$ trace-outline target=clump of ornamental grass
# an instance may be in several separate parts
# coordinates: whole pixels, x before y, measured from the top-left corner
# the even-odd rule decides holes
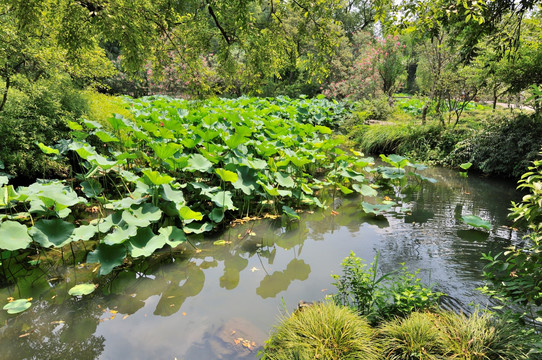
[[[439,315],[443,342],[445,349],[447,349],[447,358],[461,360],[510,360],[529,359],[528,353],[530,349],[531,337],[524,333],[519,326],[501,319],[494,318],[490,314],[475,312],[469,316],[447,312],[445,312]]]
[[[328,302],[304,308],[288,317],[283,317],[280,323],[273,331],[264,348],[262,359],[269,360],[287,360],[298,359],[303,360],[324,359],[328,360],[343,359],[362,359],[367,360],[380,359],[381,350],[373,330],[365,319],[359,316],[349,309]]]
[[[383,343],[384,355],[385,359],[402,360],[425,360],[442,359],[465,360],[512,360],[529,359],[528,353],[533,339],[528,336],[515,324],[494,318],[489,314],[476,312],[468,316],[451,312],[426,313],[414,312],[405,318],[398,318],[384,324],[380,329],[381,338]]]
[[[383,351],[385,359],[400,360],[424,360],[441,359],[441,355],[445,352],[445,349],[438,323],[438,315],[427,312],[414,312],[405,318],[398,318],[388,321],[380,328],[380,332],[384,346]]]

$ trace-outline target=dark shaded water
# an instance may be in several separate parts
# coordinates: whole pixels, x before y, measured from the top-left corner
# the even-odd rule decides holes
[[[334,292],[331,275],[340,273],[340,262],[352,251],[369,262],[380,251],[380,266],[383,273],[398,268],[403,262],[413,271],[419,268],[421,278],[427,283],[439,283],[438,289],[450,295],[446,305],[468,311],[470,303],[487,304],[487,299],[474,289],[483,283],[481,253],[495,252],[518,240],[518,235],[508,227],[507,210],[511,201],[520,198],[514,184],[474,177],[460,178],[455,172],[442,169],[428,169],[423,175],[438,179],[438,184],[424,183],[402,194],[411,212],[386,214],[385,220],[363,217],[357,198],[345,199],[337,209],[338,215],[331,215],[331,209],[303,214],[301,221],[286,227],[278,220],[265,220],[238,225],[221,235],[202,241],[194,240],[199,251],[190,246],[155,256],[152,260],[103,281],[97,292],[81,299],[68,297],[67,288],[92,278],[87,266],[48,274],[29,272],[19,286],[0,290],[1,307],[9,296],[34,298],[32,308],[17,316],[0,312],[0,358],[17,359],[253,359],[283,309],[293,310],[299,300],[312,301]],[[494,224],[490,234],[474,231],[457,219],[461,213],[478,215]],[[218,239],[232,242],[221,246],[212,244]]]

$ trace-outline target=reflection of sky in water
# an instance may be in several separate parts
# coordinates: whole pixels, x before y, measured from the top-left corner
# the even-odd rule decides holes
[[[518,237],[504,226],[509,201],[515,194],[512,186],[471,177],[467,179],[460,178],[445,170],[428,170],[425,175],[439,179],[437,185],[427,184],[405,193],[405,202],[411,200],[410,213],[378,218],[362,217],[358,199],[345,200],[334,217],[329,211],[302,214],[302,221],[286,229],[277,221],[262,221],[236,226],[225,233],[199,244],[200,253],[187,246],[184,254],[167,252],[154,262],[146,263],[137,272],[122,272],[101,287],[107,291],[79,301],[71,299],[51,310],[44,301],[43,311],[36,307],[12,321],[0,341],[2,348],[16,349],[30,346],[49,337],[52,348],[42,350],[40,358],[85,358],[120,359],[255,359],[258,346],[262,344],[283,309],[292,311],[299,300],[315,301],[334,291],[330,275],[340,273],[340,262],[352,251],[369,262],[380,251],[380,267],[383,272],[394,270],[403,262],[412,270],[420,268],[420,276],[427,282],[438,282],[441,290],[452,295],[455,306],[466,307],[470,301],[485,302],[484,298],[473,288],[480,285],[482,252],[495,251]],[[477,214],[491,221],[495,228],[489,236],[472,230],[458,220],[461,214]],[[76,319],[55,330],[51,322],[68,319],[81,312]],[[82,339],[67,336],[72,331],[91,336],[86,348]],[[33,327],[40,330],[18,339],[20,333]],[[222,246],[211,245],[218,238],[232,242]],[[72,351],[53,351],[63,347]],[[119,311],[112,315],[107,308]],[[75,326],[74,321],[83,325]]]

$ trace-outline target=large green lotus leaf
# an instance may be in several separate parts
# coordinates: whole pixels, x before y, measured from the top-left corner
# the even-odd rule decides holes
[[[57,155],[61,154],[60,153],[58,149],[55,149],[47,146],[40,142],[36,144],[38,145],[38,146],[42,152],[48,155],[52,154]]]
[[[98,129],[103,127],[101,124],[95,121],[84,119],[83,118],[83,122],[86,127],[90,129]]]
[[[280,195],[276,188],[273,187],[262,182],[263,181],[258,180],[257,183],[261,185],[268,194],[272,196],[278,196]]]
[[[339,172],[339,174],[342,176],[359,182],[363,182],[365,179],[365,177],[361,174],[355,171],[348,169],[344,169]]]
[[[27,248],[32,241],[31,237],[28,234],[28,230],[26,226],[15,221],[7,221],[0,223],[0,249],[12,251],[23,249]]]
[[[338,184],[338,186],[342,193],[346,195],[353,193],[353,190],[349,189],[349,188],[342,185]]]
[[[186,221],[197,220],[197,221],[202,220],[203,216],[202,213],[191,210],[188,206],[183,206],[179,208],[179,215],[182,219]]]
[[[173,156],[176,152],[181,150],[182,149],[182,145],[170,142],[168,143],[157,143],[151,144],[151,147],[159,158],[164,160],[169,158]]]
[[[100,130],[93,132],[93,135],[97,136],[101,141],[105,143],[112,142],[119,142],[119,139],[111,134],[111,133],[101,130]]]
[[[67,244],[73,240],[72,235],[74,231],[75,227],[72,223],[69,223],[60,219],[53,219],[49,220],[41,219],[29,230],[29,233],[32,237],[34,241],[38,242],[41,246],[47,248],[51,246],[61,247]]]
[[[312,160],[300,155],[297,156],[289,158],[292,163],[298,167],[302,168],[303,166],[312,162]]]
[[[245,161],[250,168],[254,169],[259,170],[265,169],[267,166],[267,161],[260,159],[250,159]]]
[[[235,149],[236,148],[240,145],[248,141],[249,139],[242,135],[238,133],[236,133],[224,139],[225,144],[231,149]]]
[[[427,181],[431,183],[436,183],[437,181],[436,179],[428,177],[423,176],[423,175],[411,172],[408,174],[416,177],[423,181]]]
[[[313,191],[307,184],[303,183],[302,182],[301,187],[302,191],[306,194],[310,194],[309,195],[313,194]]]
[[[463,217],[462,215],[462,220],[467,224],[471,226],[476,227],[483,228],[489,231],[491,230],[491,223],[488,221],[484,220],[477,216],[473,215],[464,215]]]
[[[223,220],[224,216],[224,208],[219,208],[214,208],[208,215],[209,219],[216,223],[220,223]]]
[[[295,187],[295,182],[294,182],[292,177],[286,174],[280,173],[282,172],[277,172],[276,174],[275,172],[275,177],[279,185],[284,187],[291,188]]]
[[[20,313],[26,310],[31,307],[31,302],[27,299],[20,299],[10,302],[3,307],[3,310],[5,310],[10,314],[15,314]]]
[[[185,233],[190,233],[199,234],[205,232],[211,231],[213,229],[213,225],[212,224],[208,222],[203,223],[192,222],[191,224],[185,225],[183,229]]]
[[[300,216],[297,213],[296,211],[289,207],[285,205],[282,206],[283,211],[288,217],[300,220]]]
[[[237,181],[233,184],[234,188],[238,189],[242,191],[247,195],[250,195],[256,188],[258,178],[257,176],[257,172],[253,169],[249,167],[245,166],[240,166],[237,170],[238,177]]]
[[[81,296],[91,294],[97,288],[97,284],[87,283],[82,283],[84,284],[79,284],[74,286],[68,290],[68,294],[72,296]]]
[[[171,185],[167,184],[163,184],[162,186],[161,193],[162,198],[168,201],[170,201],[176,204],[184,204],[185,202],[183,194],[181,190],[177,190],[172,188]]]
[[[119,227],[115,228],[113,232],[106,235],[102,242],[108,245],[114,245],[121,244],[128,240],[131,237],[136,235],[138,227],[131,225],[126,225]]]
[[[96,226],[98,231],[102,233],[106,233],[110,231],[111,228],[115,225],[119,225],[122,220],[122,212],[118,211],[112,214],[111,214],[104,218],[100,218],[90,221],[91,225],[95,225]]]
[[[90,163],[98,166],[105,170],[106,170],[110,169],[118,164],[118,162],[116,161],[112,161],[108,159],[101,155],[97,154],[98,155],[92,155],[87,158],[87,159]]]
[[[359,185],[360,184],[355,184],[351,187],[356,191],[364,196],[368,196],[373,197],[378,195],[378,193],[376,190],[369,186],[365,184]]]
[[[211,201],[213,201],[217,206],[231,210],[235,210],[238,208],[234,206],[232,199],[232,195],[230,191],[219,191],[219,192],[215,194],[211,197]]]
[[[129,208],[134,205],[138,205],[145,201],[146,200],[144,197],[140,197],[141,193],[137,193],[137,191],[135,191],[131,194],[135,197],[126,197],[120,200],[114,200],[105,205],[106,208],[111,209],[117,210],[121,209],[125,209]]]
[[[88,197],[94,198],[100,195],[103,190],[103,188],[97,180],[90,178],[82,183],[81,183],[82,190],[87,197]]]
[[[378,171],[382,173],[382,177],[386,179],[399,179],[404,178],[405,174],[404,169],[395,168],[387,167],[380,167],[379,166]]]
[[[1,187],[8,184],[9,182],[9,178],[7,176],[1,175],[0,178],[0,187]],[[3,200],[0,197],[0,205],[2,205],[1,201]]]
[[[143,170],[142,172],[145,176],[146,181],[147,180],[151,182],[146,184],[152,185],[150,184],[159,185],[171,183],[174,179],[171,176],[167,175],[160,174],[159,172],[146,169],[148,170]]]
[[[152,255],[156,250],[161,248],[165,245],[167,240],[166,236],[160,235],[155,235],[150,228],[140,228],[135,236],[131,238],[128,243],[130,254],[131,252],[132,257],[137,257],[141,256],[148,257]]]
[[[217,168],[219,169],[215,169],[215,171],[223,181],[234,183],[238,181],[238,174],[231,171],[226,170],[221,168]]]
[[[112,154],[116,160],[117,162],[122,164],[126,159],[135,159],[139,158],[138,153],[130,152],[120,152],[114,151],[116,152],[112,152]],[[121,172],[123,171],[122,169]]]
[[[69,149],[76,152],[81,158],[86,159],[90,157],[90,156],[97,155],[95,148],[86,143],[74,141],[74,142],[70,144]]]
[[[394,202],[390,202],[386,204],[376,205],[365,202],[362,202],[361,204],[364,212],[368,214],[373,214],[377,216],[380,215],[386,211],[390,210],[395,204]]]
[[[383,154],[379,155],[383,161],[393,166],[398,168],[402,168],[408,164],[409,163],[408,159],[402,156],[394,154],[387,156]]]
[[[186,167],[187,172],[188,171],[197,171],[206,172],[210,169],[212,168],[212,164],[210,161],[200,154],[191,154],[188,160],[188,167]]]
[[[169,227],[160,228],[158,233],[166,238],[166,244],[167,244],[173,248],[177,246],[186,241],[186,237],[184,231],[174,226],[167,226]]]
[[[190,185],[191,186],[195,189],[200,189],[202,195],[206,195],[206,196],[210,197],[217,191],[221,189],[217,186],[215,186],[211,187],[203,183],[195,182],[191,182]]]
[[[27,187],[20,188],[20,192],[25,196],[20,196],[19,200],[23,201],[28,200],[40,199],[45,202],[47,202],[47,207],[54,206],[58,209],[69,207],[77,204],[86,202],[85,198],[78,197],[76,192],[74,190],[57,181],[56,182],[44,183],[35,183]]]
[[[144,227],[149,226],[152,222],[156,222],[160,219],[162,215],[162,211],[157,207],[149,203],[145,203],[145,204],[125,210],[122,214],[122,219],[129,225],[140,227]]]
[[[86,241],[92,238],[98,231],[98,230],[97,226],[93,225],[83,225],[76,228],[73,233],[72,238],[73,241],[80,241],[78,240]]]
[[[126,170],[122,170],[118,173],[122,176],[122,178],[129,182],[136,182],[140,177],[136,175],[132,172]]]
[[[108,245],[102,243],[92,252],[89,253],[87,257],[87,263],[98,263],[101,265],[99,271],[99,275],[106,275],[110,273],[113,269],[115,267],[123,264],[123,262],[126,257],[126,250],[125,246],[121,244],[117,245]]]

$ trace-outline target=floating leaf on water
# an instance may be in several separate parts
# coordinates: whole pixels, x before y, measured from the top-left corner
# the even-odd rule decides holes
[[[3,310],[6,310],[8,314],[15,314],[20,313],[26,310],[31,307],[32,304],[31,304],[30,300],[26,299],[19,299],[10,302],[3,307]]]
[[[216,240],[218,241],[214,241],[213,244],[214,245],[218,246],[222,246],[226,245],[226,241],[224,240]]]
[[[483,228],[489,231],[491,230],[491,223],[488,221],[484,220],[477,216],[473,215],[465,215],[460,218],[465,222],[465,223],[471,226],[476,227]]]
[[[458,166],[464,170],[468,170],[472,165],[472,163],[468,162],[467,163],[463,163]]]
[[[378,192],[374,189],[368,185],[364,184],[355,184],[351,187],[359,193],[365,196],[373,197],[378,195]]]
[[[90,283],[83,283],[85,284],[80,284],[73,287],[69,289],[68,294],[72,296],[80,296],[87,295],[93,292],[97,287],[97,285]]]
[[[368,214],[380,215],[389,210],[396,204],[390,200],[387,204],[377,205],[371,204],[366,202],[362,202],[361,204],[364,212]]]

